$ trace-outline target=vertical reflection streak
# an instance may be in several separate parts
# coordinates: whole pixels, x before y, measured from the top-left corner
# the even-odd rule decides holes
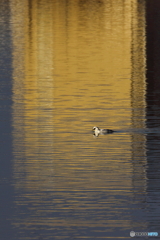
[[[141,206],[142,204],[146,202],[146,188],[147,184],[146,169],[147,165],[146,158],[146,136],[144,133],[146,126],[146,35],[145,31],[146,27],[145,12],[146,11],[145,6],[145,1],[138,2],[136,1],[132,1],[132,60],[131,58],[132,64],[131,87],[131,95],[132,103],[131,101],[132,109],[132,126],[135,131],[132,135],[132,155],[133,173],[133,177],[132,181],[134,192],[134,201]],[[133,219],[135,228],[139,228],[139,223],[136,224],[135,219]],[[141,217],[145,214],[145,212],[142,212]],[[144,228],[148,227],[144,223]]]
[[[13,112],[14,134],[14,147],[16,156],[15,157],[16,160],[15,165],[16,174],[25,174],[25,178],[22,178],[27,188],[38,188],[42,186],[39,181],[39,173],[42,177],[41,168],[41,162],[46,161],[46,171],[48,171],[48,166],[52,165],[53,153],[53,140],[52,136],[53,132],[53,58],[53,52],[51,51],[53,42],[53,31],[48,32],[47,27],[52,28],[52,21],[50,21],[52,14],[51,8],[48,7],[42,14],[37,14],[36,0],[27,6],[27,0],[23,4],[17,1],[18,9],[11,2],[13,30],[14,57],[13,64],[14,71],[13,74],[14,83],[13,88]],[[20,10],[26,13],[26,15],[19,15],[16,13]],[[41,13],[41,8],[44,4],[38,6]],[[38,175],[34,174],[36,168]],[[43,22],[43,26],[39,25]],[[24,28],[26,33],[24,36]],[[44,179],[40,180],[44,183]],[[50,188],[48,184],[46,188]],[[17,43],[17,37],[19,40]],[[22,164],[22,159],[24,160]],[[52,167],[50,169],[52,172]]]
[[[160,167],[160,163],[159,159],[160,153],[160,79],[160,44],[159,46],[160,38],[159,30],[160,28],[160,13],[159,15],[160,7],[160,0],[155,0],[153,1],[146,1],[146,19],[147,23],[146,27],[147,35],[147,74],[146,72],[147,80],[147,111],[146,124],[150,131],[147,135],[147,167],[148,165],[147,172],[147,187],[148,209],[148,215],[149,229],[156,231],[159,229],[160,219],[159,221],[160,211],[159,207],[160,203],[160,175],[159,171]]]

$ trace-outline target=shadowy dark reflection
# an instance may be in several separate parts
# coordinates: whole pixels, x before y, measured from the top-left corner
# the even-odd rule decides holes
[[[160,116],[159,108],[160,104],[160,29],[160,13],[159,15],[160,7],[160,2],[159,0],[155,0],[153,1],[147,1],[146,4],[146,22],[147,42],[146,48],[147,56],[147,100],[149,111],[151,107],[151,109],[155,115]],[[151,127],[150,122],[153,128],[153,122],[150,121],[146,124],[149,124],[148,127]],[[154,126],[156,126],[155,123]]]
[[[9,2],[4,0],[0,1],[0,190],[1,194],[0,201],[0,223],[1,229],[0,233],[1,239],[11,239],[13,234],[11,224],[11,220],[13,208],[13,188],[11,184],[12,172],[12,154],[11,131],[11,108],[12,100],[11,102],[12,82],[12,72],[11,61],[12,57],[11,50],[11,32],[9,27],[10,23],[10,17]]]
[[[160,152],[160,13],[160,0],[155,0],[153,1],[146,1],[146,31],[147,43],[146,47],[147,59],[147,74],[146,72],[147,80],[147,89],[146,100],[147,104],[146,119],[146,126],[151,129],[151,133],[147,135],[147,144],[146,142],[147,150],[147,163],[148,165],[147,174],[148,184],[147,182],[148,202],[149,206],[150,226],[152,230],[158,231],[159,224],[160,224],[158,216],[160,216],[159,199],[160,201],[160,164],[159,160]]]

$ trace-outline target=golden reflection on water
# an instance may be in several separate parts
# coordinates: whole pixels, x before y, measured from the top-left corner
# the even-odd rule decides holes
[[[44,217],[46,211],[56,212],[60,209],[83,211],[83,217],[78,211],[79,221],[70,225],[105,227],[106,223],[110,226],[118,227],[130,226],[130,219],[111,220],[110,216],[121,216],[123,209],[123,200],[119,201],[116,196],[123,193],[126,197],[132,188],[132,175],[133,167],[130,161],[133,157],[133,150],[139,154],[145,156],[145,136],[130,134],[127,130],[120,134],[115,134],[96,139],[92,137],[91,130],[94,125],[112,128],[117,130],[133,128],[145,128],[145,45],[143,37],[145,33],[145,21],[138,10],[139,6],[145,11],[144,2],[139,3],[135,0],[122,2],[122,1],[69,1],[23,1],[10,2],[12,18],[13,46],[13,114],[14,170],[15,186],[17,190],[23,189],[22,196],[32,202],[35,215],[44,225],[56,223],[60,226],[70,226],[62,218],[54,217],[50,218]],[[97,215],[100,219],[85,221],[85,209],[93,209],[99,208]],[[94,191],[104,192],[104,197],[92,205],[90,201],[94,198]],[[52,191],[57,191],[57,199],[45,200],[52,197]],[[103,209],[110,211],[108,217],[102,218]],[[139,118],[138,125],[133,109],[141,109],[136,113]],[[136,143],[132,147],[137,138],[142,144],[141,150]],[[120,209],[110,210],[116,205],[118,200]],[[46,205],[46,209],[39,209],[42,202]],[[144,173],[141,173],[140,179],[145,179]],[[65,199],[67,203],[64,207],[62,199]],[[86,192],[81,195],[78,191]],[[106,191],[109,196],[106,200]],[[17,200],[17,206],[21,203]],[[83,204],[79,203],[83,199]]]
[[[131,117],[132,125],[133,129],[144,129],[146,126],[145,122],[146,110],[146,103],[145,99],[146,89],[146,81],[145,77],[146,69],[146,56],[145,49],[146,51],[145,23],[146,25],[145,18],[145,5],[143,1],[142,4],[138,4],[133,5],[133,9],[132,26],[132,57],[131,55],[132,60],[131,91],[131,101],[132,113]],[[146,136],[143,134],[132,134],[132,157],[133,169],[134,175],[133,173],[132,181],[133,189],[138,189],[139,193],[146,192],[146,184],[147,186],[146,179],[147,179],[146,174],[146,169],[142,166],[146,165]],[[140,197],[135,195],[135,199]],[[141,202],[145,200],[145,196],[144,198]]]

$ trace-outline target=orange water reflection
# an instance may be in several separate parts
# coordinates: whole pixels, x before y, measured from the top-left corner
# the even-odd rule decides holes
[[[107,222],[108,227],[131,229],[131,215],[122,216],[123,211],[127,211],[125,205],[127,196],[132,197],[130,190],[140,186],[145,193],[145,171],[138,172],[139,180],[138,185],[134,178],[134,170],[138,166],[134,163],[134,157],[143,156],[142,162],[145,162],[145,136],[133,133],[128,129],[145,127],[145,37],[145,10],[143,0],[138,5],[137,1],[107,1],[63,1],[26,1],[22,2],[17,0],[17,6],[11,0],[11,8],[13,28],[13,109],[14,169],[15,187],[21,196],[16,200],[17,206],[30,202],[32,205],[29,219],[24,221],[26,228],[36,220],[35,226],[41,224],[57,229],[61,226],[66,227],[78,226],[82,228],[86,226],[91,227],[102,227],[106,237],[105,227]],[[91,130],[94,125],[120,130],[120,133],[95,139],[92,137]],[[104,218],[103,211],[109,212]],[[58,211],[63,216],[57,216]],[[47,216],[48,212],[51,212],[51,216]],[[17,227],[21,222],[17,220]],[[21,11],[25,14],[16,14]],[[69,218],[70,222],[63,220]],[[97,216],[92,219],[92,214]],[[139,149],[139,141],[142,145]],[[71,211],[73,217],[69,216]],[[78,218],[76,223],[74,217]]]

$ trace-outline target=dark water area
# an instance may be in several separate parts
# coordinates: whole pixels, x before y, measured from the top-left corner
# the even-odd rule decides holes
[[[0,7],[0,14],[1,18],[0,23],[0,111],[1,115],[0,120],[0,170],[0,205],[1,203],[0,212],[0,226],[1,224],[0,234],[2,239],[12,239],[13,233],[11,223],[11,216],[13,212],[13,197],[14,199],[13,192],[14,194],[12,183],[12,174],[13,176],[12,161],[13,157],[12,150],[12,115],[11,111],[12,107],[12,54],[11,45],[12,39],[11,41],[10,21],[9,23],[10,15],[9,4],[5,4],[1,0]]]
[[[146,5],[146,10],[147,8],[146,15],[146,30],[147,42],[146,46],[147,60],[147,70],[146,74],[147,88],[146,99],[147,105],[146,110],[147,108],[146,115],[146,126],[155,132],[147,135],[147,140],[146,144],[147,148],[147,162],[148,166],[147,173],[147,177],[148,181],[147,188],[150,209],[149,211],[149,226],[155,229],[158,228],[159,221],[156,216],[160,216],[160,210],[159,205],[160,195],[159,191],[160,187],[160,176],[159,172],[160,162],[159,164],[160,155],[159,151],[160,147],[160,136],[159,132],[160,126],[160,83],[159,79],[160,75],[160,70],[159,66],[160,62],[160,46],[159,48],[160,35],[159,31],[160,21],[159,11],[160,7],[160,2],[156,0],[153,4],[147,0]]]
[[[158,240],[160,235],[160,166],[159,162],[160,156],[160,58],[159,35],[160,21],[160,4],[158,0],[150,1],[97,1],[44,1],[9,1],[0,2],[0,126],[0,214],[0,240],[16,240],[91,239],[131,239],[130,232],[134,230],[135,234],[156,232],[158,236],[153,238]],[[93,126],[116,130],[113,134],[93,136],[92,130]],[[141,239],[154,239],[146,235]],[[141,238],[134,235],[133,239]]]

